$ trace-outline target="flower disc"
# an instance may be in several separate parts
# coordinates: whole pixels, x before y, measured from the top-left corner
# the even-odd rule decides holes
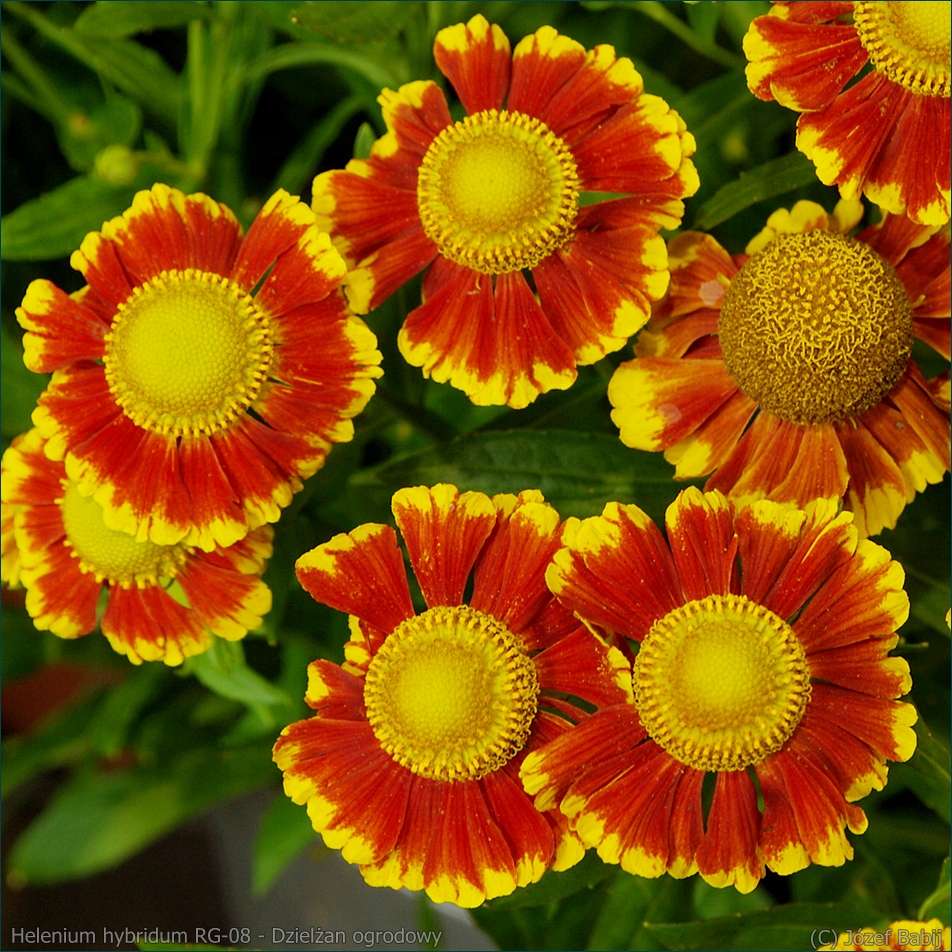
[[[773,415],[798,424],[818,424],[845,420],[877,405],[902,377],[910,356],[913,338],[912,307],[907,292],[891,266],[867,245],[839,233],[819,230],[779,237],[751,258],[732,280],[723,301],[717,330],[727,369],[744,393]]]
[[[565,143],[539,120],[517,112],[482,111],[444,129],[432,142],[422,162],[418,179],[418,204],[423,228],[444,256],[457,263],[487,274],[502,274],[533,267],[571,237],[578,208],[579,180],[575,163]]]
[[[401,765],[427,778],[444,781],[477,779],[503,766],[525,745],[536,710],[539,687],[534,665],[513,635],[493,618],[467,606],[433,608],[400,624],[386,639],[367,670],[364,694],[368,719],[381,746]]]

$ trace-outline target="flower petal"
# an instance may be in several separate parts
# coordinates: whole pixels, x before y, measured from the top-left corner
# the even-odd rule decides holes
[[[509,87],[511,68],[511,48],[507,37],[497,25],[491,24],[479,13],[465,24],[460,23],[440,30],[434,41],[434,58],[437,65],[453,86],[467,113],[471,115],[484,110],[500,109]]]
[[[655,621],[684,603],[674,561],[662,535],[649,517],[637,507],[608,503],[600,516],[581,521],[569,519],[563,531],[563,548],[558,551],[546,574],[547,583],[557,598],[589,622],[640,641]]]
[[[49,373],[76,361],[101,359],[104,351],[103,339],[108,326],[96,315],[47,280],[34,280],[28,287],[21,306],[16,310],[17,319],[26,332],[23,337],[24,362],[31,371],[38,373]]]
[[[387,526],[368,524],[355,529],[350,533],[337,535],[328,542],[313,549],[299,557],[294,567],[300,583],[313,598],[336,609],[365,620],[375,627],[388,633],[414,613],[402,557],[394,530]]]
[[[431,488],[423,486],[402,489],[393,494],[392,510],[407,547],[411,564],[428,607],[462,604],[466,582],[496,522],[496,514],[489,496],[476,492],[459,493],[455,486],[440,484]]]

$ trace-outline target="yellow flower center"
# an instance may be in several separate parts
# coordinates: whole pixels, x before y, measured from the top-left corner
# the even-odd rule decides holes
[[[777,615],[741,596],[727,595],[689,602],[656,622],[641,644],[633,672],[635,695],[642,723],[650,736],[673,757],[694,769],[710,771],[738,770],[760,762],[787,742],[800,720],[810,697],[810,675],[804,650],[790,626]]]
[[[105,339],[104,371],[112,393],[128,417],[143,428],[174,436],[210,434],[227,428],[252,404],[270,369],[273,349],[269,320],[245,291],[220,275],[189,269],[168,271],[134,289],[132,295],[119,307],[111,329]]]
[[[97,581],[126,586],[157,584],[160,578],[174,578],[187,553],[187,549],[180,545],[168,546],[158,545],[149,541],[136,541],[135,536],[109,528],[104,521],[103,509],[92,497],[82,496],[73,482],[67,482],[60,506],[68,545],[79,559],[82,572],[95,574]]]
[[[418,203],[423,228],[444,256],[456,263],[487,274],[501,274],[533,267],[572,237],[578,208],[579,182],[576,165],[567,145],[540,121],[520,113],[492,110],[477,113],[443,130],[430,145],[418,173]]]
[[[525,744],[536,712],[539,687],[534,666],[515,636],[493,618],[467,606],[433,608],[400,624],[387,638],[369,666],[364,691],[368,719],[381,746],[397,762],[423,777],[441,781],[476,780],[504,766]]]
[[[854,4],[854,23],[860,40],[875,68],[889,79],[920,95],[950,97],[950,37],[952,18],[952,3],[941,0],[903,0],[903,2],[858,2]]]
[[[908,294],[892,267],[867,245],[838,233],[819,230],[779,237],[751,258],[733,279],[724,297],[719,320],[719,338],[727,369],[744,393],[773,415],[800,425],[842,421],[874,406],[896,385],[907,366],[913,340],[912,309]]]

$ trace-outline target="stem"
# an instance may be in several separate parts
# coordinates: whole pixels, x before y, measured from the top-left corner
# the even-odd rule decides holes
[[[644,0],[633,5],[633,9],[653,20],[673,34],[694,51],[731,70],[743,68],[745,61],[714,43],[699,36],[685,23],[668,11],[666,4],[652,0]]]

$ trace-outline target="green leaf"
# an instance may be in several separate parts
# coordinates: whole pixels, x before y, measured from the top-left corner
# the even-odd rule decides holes
[[[320,842],[310,822],[305,808],[296,804],[280,791],[262,818],[255,845],[252,872],[252,894],[260,897],[267,892],[290,863],[307,847]]]
[[[317,65],[329,65],[351,70],[361,76],[377,88],[392,87],[399,85],[392,72],[376,60],[330,44],[315,42],[297,42],[283,44],[266,50],[248,64],[241,79],[246,84],[250,84],[278,70]]]
[[[146,3],[135,0],[99,0],[82,12],[74,24],[74,29],[85,37],[106,38],[119,38],[160,28],[168,28],[180,26],[194,19],[210,16],[210,9],[207,4],[200,2],[174,2],[163,2],[156,0]]]
[[[858,901],[854,903],[790,903],[764,910],[687,923],[646,923],[645,930],[664,943],[665,948],[675,950],[713,949],[807,949],[835,941],[837,932],[878,918],[876,911],[865,902]]]
[[[4,217],[0,223],[0,251],[5,261],[33,261],[50,260],[66,256],[79,247],[86,234],[101,228],[104,222],[121,213],[129,207],[136,190],[135,186],[118,186],[93,176],[82,175],[75,178],[33,200],[26,201]]]
[[[950,751],[947,743],[933,734],[921,717],[915,726],[917,738],[916,751],[907,764],[897,764],[890,769],[896,772],[924,803],[948,823],[952,820],[950,813],[949,789],[952,782],[950,775]]]
[[[927,921],[936,913],[945,926],[950,924],[950,896],[952,896],[952,883],[950,883],[950,858],[946,857],[942,865],[937,887],[924,901],[920,907],[917,917],[919,921]]]
[[[567,870],[559,872],[549,870],[545,872],[540,880],[510,894],[493,900],[485,905],[487,909],[523,908],[542,906],[591,890],[609,876],[617,872],[616,868],[603,862],[594,850],[590,850],[579,863]]]
[[[587,948],[594,950],[621,950],[629,948],[632,935],[645,919],[645,912],[653,900],[659,881],[625,874],[617,876],[608,888],[606,899],[596,919],[588,940]]]
[[[76,777],[55,794],[48,806],[15,843],[8,857],[8,880],[18,885],[58,883],[87,876],[116,866],[174,828],[216,802],[256,788],[274,778],[268,744],[232,751],[190,750],[169,765],[112,772],[90,771]]]
[[[398,0],[346,0],[332,4],[315,0],[297,5],[291,13],[292,22],[325,39],[340,43],[364,43],[388,38],[399,33],[414,14],[417,4]]]
[[[23,352],[21,344],[3,325],[0,329],[0,394],[2,398],[2,435],[9,439],[32,428],[31,416],[38,397],[49,381],[49,375],[32,373],[23,362]],[[3,232],[3,243],[7,242],[5,226]],[[8,619],[4,617],[4,636]],[[33,632],[34,640],[36,633],[34,628]]]
[[[680,487],[672,481],[673,469],[660,454],[645,453],[625,447],[618,438],[603,434],[572,431],[515,431],[476,432],[445,444],[438,445],[356,477],[353,483],[383,483],[394,490],[404,486],[450,482],[465,490],[476,490],[491,494],[507,492],[516,493],[528,488],[538,488],[563,516],[587,516],[599,513],[607,501],[636,504],[658,521]]]
[[[137,105],[124,97],[112,93],[104,102],[87,112],[78,111],[72,114],[69,120],[57,130],[61,149],[72,167],[83,171],[91,169],[97,156],[106,147],[112,145],[130,146],[139,135],[142,122],[141,111]]]
[[[728,183],[700,208],[692,225],[694,230],[707,230],[731,218],[735,215],[758,202],[780,195],[817,181],[814,166],[801,153],[795,152],[768,162],[748,172],[741,172],[738,180]]]
[[[290,706],[291,700],[285,693],[246,665],[242,643],[215,638],[210,649],[189,659],[187,668],[203,685],[222,697],[249,705],[256,704]]]

